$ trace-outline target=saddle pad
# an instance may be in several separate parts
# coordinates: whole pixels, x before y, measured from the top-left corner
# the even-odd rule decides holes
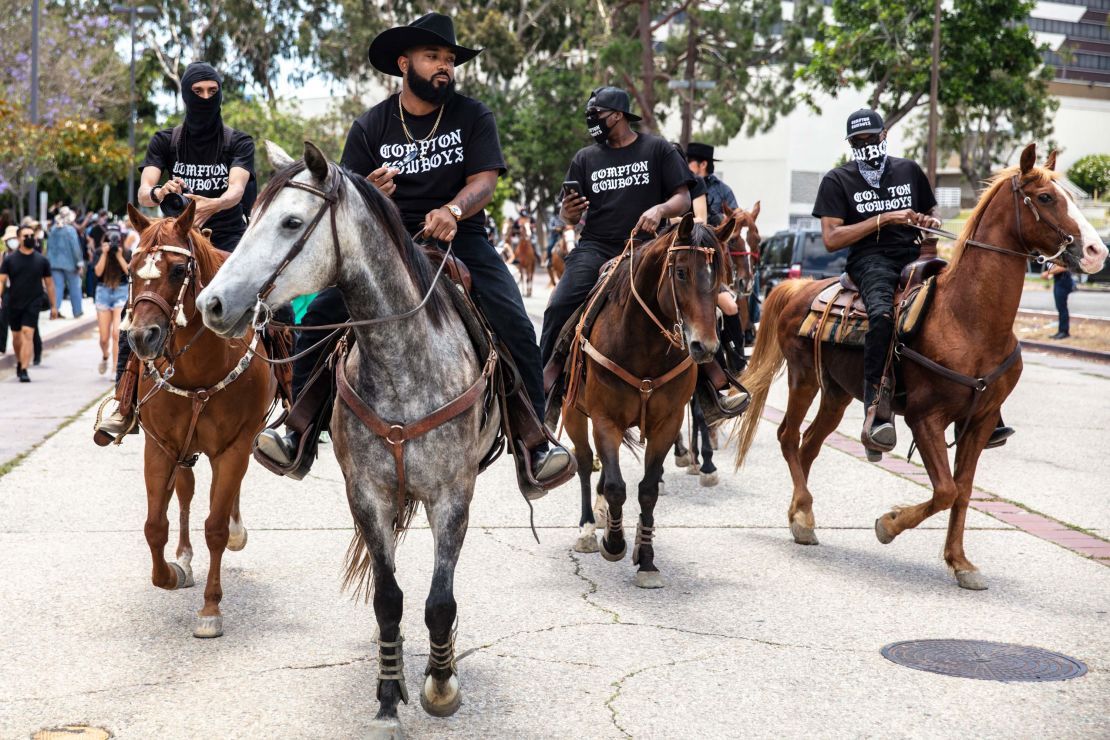
[[[838,281],[834,281],[817,295],[798,330],[798,335],[813,339],[820,330],[820,341],[829,343],[852,346],[863,346],[869,325],[865,307],[857,292],[846,290]],[[930,307],[935,286],[935,277],[930,277],[897,297],[897,335],[903,342],[911,339],[919,329]]]

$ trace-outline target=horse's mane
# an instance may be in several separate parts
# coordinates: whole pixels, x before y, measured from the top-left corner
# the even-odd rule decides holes
[[[347,186],[351,186],[361,197],[363,203],[380,225],[387,239],[394,245],[408,275],[422,298],[431,288],[435,272],[423,251],[416,247],[406,230],[396,205],[364,178],[342,167],[337,166],[332,169],[332,176],[342,176],[339,188],[341,198],[345,194]],[[254,208],[254,219],[260,218],[279,192],[299,174],[305,171],[306,165],[302,159],[277,170],[259,195]],[[447,314],[447,306],[441,290],[436,290],[425,306],[432,324],[438,326]]]
[[[966,243],[973,235],[980,224],[987,208],[994,198],[1002,188],[1009,186],[1012,176],[1018,175],[1022,185],[1034,184],[1043,185],[1056,180],[1060,177],[1058,173],[1039,166],[1034,166],[1029,173],[1022,177],[1020,167],[1016,165],[1003,170],[987,182],[987,186],[964,226],[955,244],[948,270],[951,271],[955,269],[966,249]]]
[[[717,239],[714,230],[702,224],[694,224],[689,243],[684,242],[687,246],[705,247],[714,249],[714,267],[718,275],[729,275],[729,267],[725,246]],[[658,237],[636,249],[633,257],[638,271],[645,261],[661,260],[672,243],[671,233],[678,227],[673,225],[661,230]],[[631,298],[631,281],[628,267],[622,264],[612,278],[610,285],[612,296],[616,303],[623,306]]]
[[[218,270],[230,255],[226,252],[218,249],[211,242],[200,230],[193,228],[190,233],[192,244],[192,249],[197,265],[200,283],[205,286],[212,280]],[[175,223],[174,217],[166,217],[153,222],[151,227],[142,235],[138,249],[139,252],[145,252],[154,246],[168,243],[167,238],[173,236],[176,240]]]

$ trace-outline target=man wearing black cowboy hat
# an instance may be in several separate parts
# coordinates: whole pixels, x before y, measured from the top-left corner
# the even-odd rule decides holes
[[[542,419],[544,398],[535,332],[511,274],[487,238],[485,207],[491,200],[498,176],[506,170],[493,114],[484,104],[455,92],[455,67],[472,59],[482,51],[458,46],[451,17],[431,12],[408,25],[389,29],[376,36],[367,52],[373,67],[386,74],[402,78],[402,89],[357,118],[351,126],[340,162],[344,167],[367,178],[395,202],[410,233],[453,244],[454,255],[469,269],[477,299],[495,333],[508,346],[538,417]],[[323,291],[311,304],[302,323],[308,326],[341,322],[349,317],[337,288]],[[539,482],[555,477],[570,464],[570,455],[563,447],[544,444],[532,451],[532,469]],[[258,450],[283,466],[291,463],[299,441],[292,432],[284,437],[268,429],[258,438]],[[294,368],[294,393],[299,395],[322,350],[299,359]],[[316,342],[317,335],[306,332],[298,341],[298,352]]]
[[[564,274],[555,289],[545,312],[540,347],[544,365],[551,359],[562,327],[585,300],[598,278],[600,267],[623,250],[631,232],[635,229],[638,238],[649,239],[670,218],[685,214],[692,207],[688,188],[695,180],[672,145],[661,137],[633,131],[629,123],[642,120],[631,112],[629,94],[620,88],[608,86],[594,89],[586,105],[586,126],[595,143],[578,151],[570,164],[564,181],[578,183],[580,190],[564,192],[560,215],[569,226],[577,225],[588,211],[588,218],[575,249],[566,257]]]
[[[727,204],[732,210],[738,208],[738,204],[731,188],[720,179],[714,172],[714,162],[720,161],[714,158],[714,147],[706,144],[695,142],[690,142],[686,150],[686,155],[690,170],[695,175],[704,179],[707,191],[708,223],[713,226],[720,225],[724,219],[723,204]]]
[[[936,256],[936,238],[922,239],[923,234],[913,226],[940,227],[940,221],[935,216],[937,203],[927,176],[915,161],[887,155],[887,131],[880,115],[871,109],[860,109],[847,117],[846,134],[853,160],[827,172],[820,185],[812,215],[821,219],[823,239],[829,252],[848,247],[847,271],[858,287],[868,309],[868,328],[864,348],[864,400],[866,413],[860,438],[866,448],[876,452],[887,452],[895,446],[896,434],[892,418],[883,418],[879,392],[894,332],[893,301],[902,268],[919,257]],[[1014,431],[999,424],[988,445],[999,446]]]

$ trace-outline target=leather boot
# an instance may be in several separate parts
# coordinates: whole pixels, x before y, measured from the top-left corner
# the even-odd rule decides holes
[[[882,453],[892,451],[897,443],[895,427],[892,420],[879,418],[879,386],[868,383],[865,389],[864,400],[866,412],[861,435],[861,441],[864,447],[870,452]]]

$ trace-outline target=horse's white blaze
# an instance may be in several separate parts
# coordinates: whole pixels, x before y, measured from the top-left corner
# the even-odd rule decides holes
[[[1108,251],[1094,227],[1082,213],[1075,202],[1058,183],[1053,183],[1061,198],[1068,204],[1068,216],[1078,224],[1080,245],[1083,251],[1080,263],[1083,270],[1088,273],[1094,273],[1100,271],[1105,263]],[[1093,248],[1093,253],[1087,253]]]
[[[148,280],[159,279],[162,275],[161,271],[157,264],[161,258],[161,252],[152,252],[147,255],[146,260],[135,275],[141,279]]]

